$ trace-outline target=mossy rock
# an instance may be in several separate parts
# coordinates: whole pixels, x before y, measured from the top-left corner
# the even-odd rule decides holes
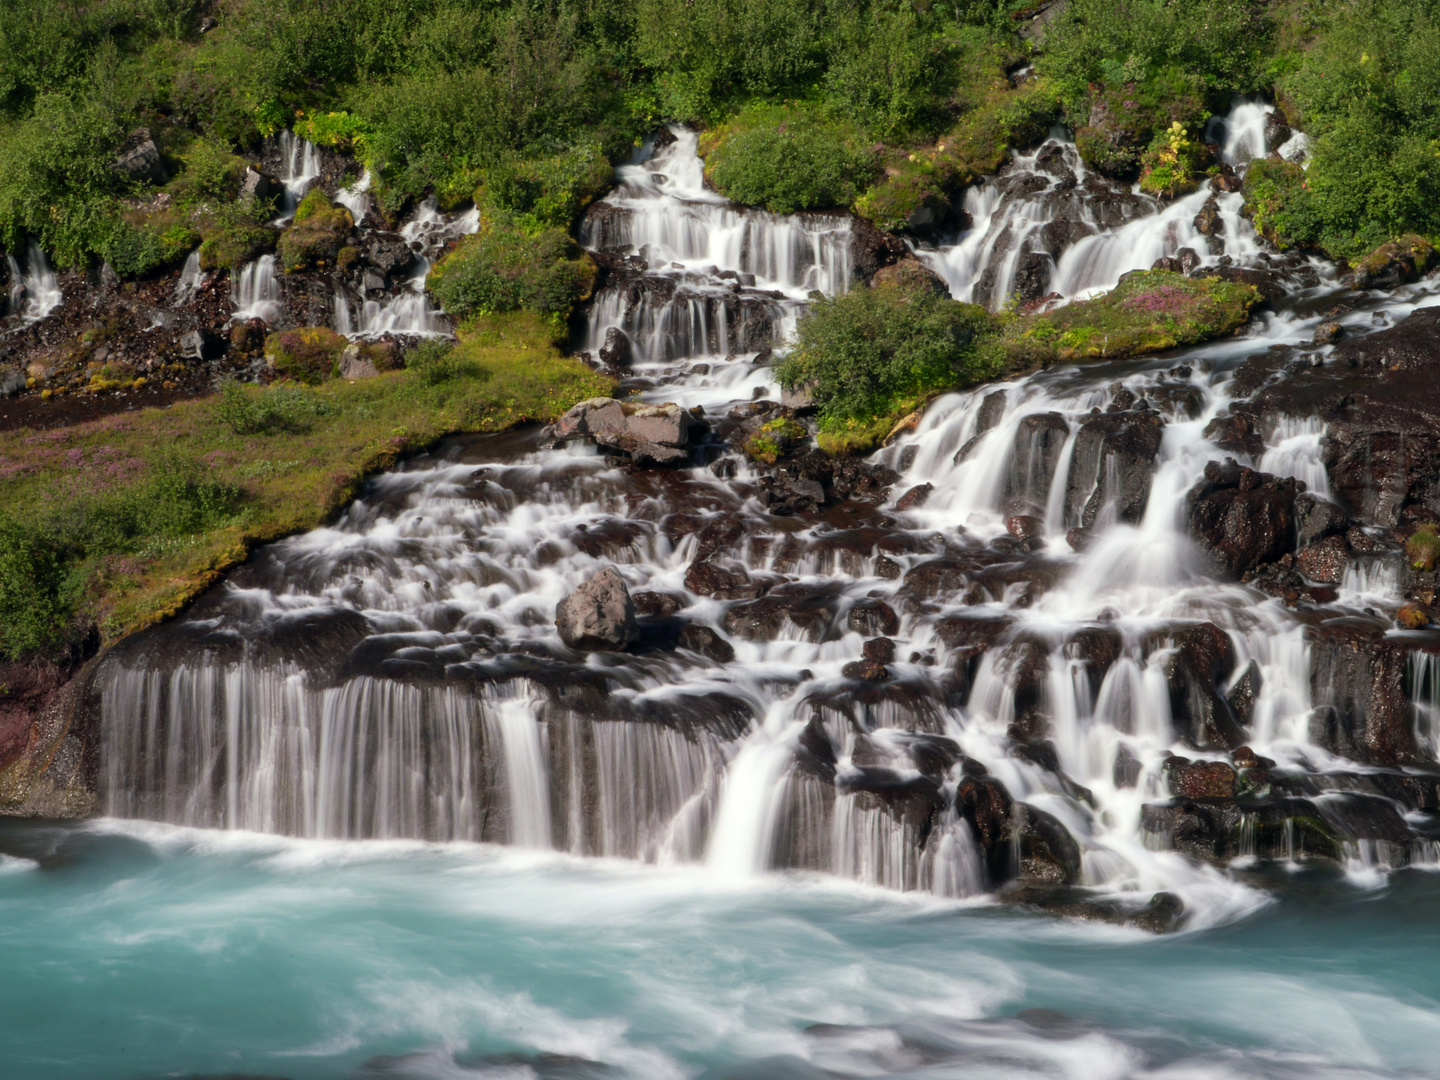
[[[1193,278],[1167,271],[1138,271],[1125,275],[1114,290],[1102,297],[1019,318],[1004,331],[1004,345],[1013,362],[1021,366],[1093,359],[1117,359],[1154,353],[1234,333],[1247,323],[1251,310],[1261,297],[1254,287],[1213,278]]]
[[[272,333],[265,341],[264,354],[268,365],[278,374],[311,384],[322,382],[336,371],[342,354],[350,343],[348,339],[327,327],[310,327]]]
[[[1176,123],[1196,131],[1209,115],[1202,92],[1193,76],[1177,69],[1168,69],[1153,74],[1141,81],[1116,85],[1092,83],[1088,121],[1077,129],[1075,139],[1077,149],[1087,166],[1116,179],[1133,179],[1141,169],[1142,157],[1158,135]]]
[[[1440,537],[1434,525],[1427,524],[1419,527],[1406,541],[1405,548],[1407,559],[1415,570],[1426,572],[1433,571],[1440,560]]]
[[[201,268],[207,271],[235,269],[263,255],[274,251],[280,235],[273,227],[243,222],[233,222],[216,227],[207,234],[202,231],[204,238],[199,249]]]
[[[321,189],[315,188],[306,195],[297,209],[292,223],[280,237],[279,250],[286,272],[293,272],[337,261],[345,240],[354,227],[353,216],[347,208],[332,204]]]
[[[795,420],[781,417],[767,422],[744,443],[743,448],[746,454],[754,460],[771,465],[795,447],[809,438],[809,431]]]
[[[1435,247],[1427,239],[1415,234],[1409,234],[1380,246],[1355,265],[1350,284],[1358,288],[1393,288],[1416,280],[1436,263]]]

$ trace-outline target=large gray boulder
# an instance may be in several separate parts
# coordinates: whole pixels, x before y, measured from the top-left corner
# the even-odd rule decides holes
[[[157,185],[164,184],[168,178],[159,150],[148,129],[142,128],[131,134],[112,163],[112,169],[134,181],[146,181]]]
[[[625,581],[613,568],[607,567],[569,595],[556,606],[556,624],[563,642],[573,649],[590,651],[623,650],[638,640],[639,633],[634,604]]]
[[[552,437],[563,442],[587,437],[601,447],[629,455],[636,464],[647,465],[677,464],[688,460],[694,438],[705,430],[706,425],[677,404],[643,405],[622,402],[612,398],[594,398],[579,403],[565,413],[551,430]]]

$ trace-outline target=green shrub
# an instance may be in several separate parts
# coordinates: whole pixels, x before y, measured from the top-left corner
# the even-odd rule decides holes
[[[880,167],[873,149],[857,145],[857,136],[842,125],[824,121],[804,112],[787,110],[737,122],[741,130],[721,137],[708,154],[705,171],[717,189],[735,201],[785,214],[801,210],[847,207],[874,178]]]
[[[955,301],[918,285],[907,287],[887,282],[872,288],[857,288],[833,298],[816,298],[798,324],[795,347],[777,368],[777,378],[787,387],[809,386],[823,422],[865,421],[911,408],[930,394],[992,376],[997,370],[996,356],[987,343],[995,325],[991,316],[979,307]]]
[[[1440,538],[1434,525],[1428,524],[1419,527],[1407,540],[1405,546],[1406,555],[1414,569],[1424,572],[1433,571],[1440,560]]]
[[[554,228],[569,229],[586,206],[605,193],[613,179],[613,169],[597,144],[546,159],[501,163],[487,171],[485,184],[475,193],[476,202],[513,215],[521,225],[532,231]]]
[[[425,285],[446,311],[458,317],[521,310],[567,317],[575,304],[589,298],[597,273],[593,261],[561,229],[545,229],[533,237],[512,220],[498,215],[485,215],[478,232],[465,240],[436,264]]]
[[[18,519],[0,515],[0,654],[12,659],[28,652],[52,648],[63,640],[80,595],[81,579],[73,572],[60,539],[43,521]]]
[[[122,219],[117,219],[107,237],[99,244],[98,253],[112,268],[121,279],[131,279],[170,265],[185,258],[201,239],[200,235],[183,223],[163,228],[163,222],[147,223],[139,228]]]
[[[350,343],[348,339],[327,327],[308,327],[274,333],[265,340],[264,353],[267,362],[275,372],[304,383],[319,383],[330,377],[338,364],[342,353]]]
[[[436,338],[423,341],[407,352],[404,362],[406,369],[412,371],[424,386],[435,386],[456,378],[484,378],[485,373],[477,362],[455,347],[455,343],[447,339]]]
[[[228,426],[238,435],[283,433],[304,434],[310,430],[315,420],[335,415],[337,410],[334,404],[301,387],[281,384],[253,393],[233,380],[225,380],[214,408],[217,419]]]

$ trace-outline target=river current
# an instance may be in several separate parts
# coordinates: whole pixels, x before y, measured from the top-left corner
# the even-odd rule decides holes
[[[537,430],[451,440],[379,478],[332,526],[268,546],[180,620],[115,650],[97,672],[88,704],[100,732],[100,821],[0,826],[1,1059],[22,1076],[486,1077],[495,1080],[791,1080],[888,1075],[1067,1080],[1408,1077],[1430,1075],[1440,1035],[1440,855],[1427,819],[1366,833],[1361,797],[1321,787],[1316,806],[1343,841],[1325,865],[1306,863],[1303,839],[1251,829],[1235,859],[1195,861],[1146,824],[1175,752],[1222,761],[1166,681],[1195,626],[1212,628],[1234,659],[1222,690],[1246,689],[1245,742],[1284,774],[1325,778],[1355,767],[1315,742],[1310,720],[1323,705],[1304,620],[1278,601],[1209,574],[1183,532],[1184,497],[1221,453],[1204,432],[1230,406],[1237,367],[1269,346],[1308,344],[1340,289],[1328,267],[1268,252],[1240,215],[1240,195],[1207,188],[1166,205],[1088,174],[1062,132],[967,197],[968,229],[915,252],[957,296],[997,308],[1024,287],[1061,301],[1088,296],[1162,257],[1203,269],[1260,268],[1287,291],[1238,337],[1159,357],[1059,367],[940,399],[874,460],[899,476],[887,496],[793,517],[769,512],[759,471],[715,441],[688,468],[633,472],[584,444],[550,447]],[[694,134],[677,128],[638,155],[580,233],[611,271],[577,344],[603,358],[623,352],[629,392],[699,410],[718,427],[780,391],[769,365],[813,291],[840,292],[858,275],[852,220],[827,213],[779,217],[734,207],[705,187]],[[1184,912],[1174,935],[1057,920],[996,903],[996,866],[959,794],[979,777],[1008,791],[1032,833],[1076,855],[1064,883],[1132,915],[1163,895]],[[612,564],[649,606],[633,653],[572,655],[556,639],[555,603]],[[425,205],[401,234],[427,251],[406,294],[382,309],[335,297],[337,330],[434,334],[444,328],[421,290],[430,255],[477,223]],[[1319,423],[1282,421],[1248,464],[1328,494]],[[1399,602],[1393,566],[1354,565],[1323,616],[1373,619]],[[1138,493],[1120,458],[1083,450],[1104,415],[1158,434]],[[1418,286],[1350,301],[1340,318],[1353,335],[1392,324],[1438,297]],[[1241,170],[1263,140],[1264,109],[1243,102],[1214,133],[1226,164]],[[237,313],[263,317],[280,295],[272,263],[237,273]],[[881,685],[858,685],[846,670],[879,633],[896,642]],[[1431,655],[1416,647],[1417,724],[1440,704]],[[684,645],[698,625],[725,639],[730,659]],[[307,150],[289,142],[295,194],[313,177]],[[697,563],[725,576],[730,594],[695,584]],[[341,194],[363,220],[364,182]],[[1086,658],[1097,640],[1111,650],[1101,671]]]

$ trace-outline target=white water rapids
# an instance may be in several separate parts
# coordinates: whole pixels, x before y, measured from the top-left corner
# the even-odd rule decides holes
[[[589,449],[539,449],[530,435],[464,441],[378,478],[333,526],[271,545],[187,617],[107,662],[97,682],[105,811],[190,825],[325,837],[470,839],[662,862],[702,862],[729,879],[780,869],[820,871],[887,888],[975,896],[991,881],[979,837],[954,800],[977,763],[1023,804],[1058,821],[1080,849],[1082,886],[1138,907],[1159,890],[1179,894],[1194,925],[1253,908],[1259,895],[1225,869],[1188,860],[1141,826],[1146,805],[1167,799],[1162,763],[1172,752],[1196,756],[1174,716],[1165,673],[1186,629],[1213,622],[1234,647],[1234,678],[1259,673],[1246,742],[1283,769],[1350,768],[1311,740],[1313,662],[1302,621],[1275,599],[1207,576],[1181,529],[1182,502],[1208,462],[1226,457],[1202,432],[1229,402],[1234,367],[1271,344],[1308,341],[1319,316],[1259,314],[1245,336],[1142,362],[1063,367],[940,399],[881,459],[902,474],[886,506],[850,506],[812,518],[767,516],[742,461],[732,482],[699,465],[672,473],[628,473]],[[824,213],[785,218],[732,206],[705,188],[693,134],[677,130],[672,141],[620,170],[618,187],[588,219],[583,241],[626,270],[592,305],[584,348],[626,344],[637,390],[721,418],[736,404],[779,393],[762,352],[783,343],[812,288],[834,294],[853,282],[851,221]],[[968,196],[973,230],[922,256],[963,300],[983,282],[995,307],[1008,296],[1025,254],[1051,258],[1050,288],[1077,297],[1193,244],[1202,265],[1262,264],[1269,259],[1230,194],[1218,198],[1223,231],[1201,238],[1191,222],[1211,195],[1206,189],[1167,205],[1091,183],[1070,144],[1056,138]],[[633,591],[672,598],[633,654],[570,654],[556,639],[554,606],[603,566],[615,564]],[[780,619],[772,635],[720,630],[735,602],[696,595],[684,583],[710,523],[725,517],[745,524],[718,556],[738,571],[819,597],[820,620]],[[1161,416],[1164,434],[1139,508],[1125,506],[1111,459],[1085,457],[1083,427],[1127,393]],[[1275,430],[1255,466],[1326,491],[1318,426]],[[880,599],[900,613],[888,683],[859,685],[841,670],[862,655],[863,610]],[[424,260],[410,290],[336,319],[360,333],[425,331]],[[736,651],[728,664],[673,645],[679,623],[714,627]],[[1015,724],[1043,716],[1059,767],[1015,753]],[[1431,845],[1398,850],[1360,844],[1347,853],[1357,868],[1434,859]],[[236,306],[260,316],[270,298],[263,258],[237,278]],[[473,219],[447,219],[428,206],[406,228],[407,239],[473,232]],[[1074,229],[1057,257],[1029,243],[1058,220],[1054,197],[1089,190],[1064,204]],[[998,628],[974,663],[949,634],[957,617]],[[1044,541],[1020,552],[1005,531],[1017,509],[1044,522]],[[1096,679],[1078,642],[1098,632],[1118,653]],[[917,568],[957,559],[952,583],[922,593]],[[900,512],[894,500],[916,484],[934,485],[924,505]],[[1424,717],[1440,714],[1433,668],[1423,670]],[[1237,115],[1225,151],[1238,156],[1254,117]],[[1065,532],[1091,524],[1093,542],[1073,552]],[[1037,649],[1046,667],[1037,684],[1020,670]],[[1417,291],[1388,305],[1394,319],[1426,298]]]

